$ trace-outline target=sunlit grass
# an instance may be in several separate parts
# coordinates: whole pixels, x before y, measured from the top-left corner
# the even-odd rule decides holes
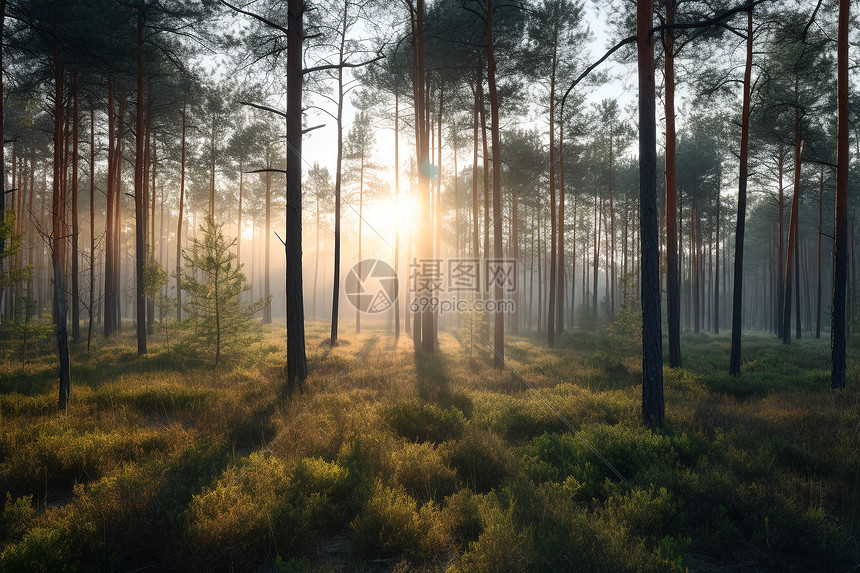
[[[811,569],[846,571],[860,562],[860,399],[857,362],[850,362],[848,391],[828,391],[828,341],[805,340],[785,346],[769,336],[746,336],[741,379],[727,376],[728,337],[683,336],[684,368],[664,371],[668,424],[656,435],[640,425],[639,363],[601,331],[565,333],[550,350],[539,333],[507,337],[508,371],[494,371],[489,347],[468,347],[453,334],[441,333],[437,355],[416,355],[406,334],[396,341],[384,322],[367,324],[358,336],[346,324],[332,348],[328,323],[309,323],[306,334],[310,372],[305,392],[282,402],[286,343],[283,323],[263,327],[261,339],[214,370],[208,361],[156,335],[145,358],[136,356],[131,331],[94,346],[91,356],[74,346],[72,404],[66,415],[56,413],[55,365],[50,354],[0,364],[0,479],[3,507],[0,517],[0,570],[111,570],[181,562],[196,570],[257,570],[277,564],[290,570],[354,570],[379,562],[400,570],[653,571],[713,570],[748,563],[760,570]]]

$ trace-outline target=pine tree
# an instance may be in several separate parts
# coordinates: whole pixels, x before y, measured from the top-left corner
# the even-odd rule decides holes
[[[223,224],[217,224],[208,217],[201,227],[201,237],[192,240],[192,252],[183,251],[183,257],[190,268],[183,269],[182,288],[189,294],[186,309],[189,315],[188,326],[193,329],[193,339],[203,350],[210,351],[214,350],[216,367],[221,361],[222,347],[228,344],[239,346],[238,342],[247,335],[249,323],[254,315],[271,302],[270,298],[258,300],[248,305],[241,305],[237,295],[251,289],[242,270],[243,265],[237,263],[234,249],[236,239],[228,241],[223,234]]]

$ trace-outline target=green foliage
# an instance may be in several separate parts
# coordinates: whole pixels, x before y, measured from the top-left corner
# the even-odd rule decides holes
[[[192,239],[192,252],[182,252],[189,269],[183,269],[182,286],[189,294],[187,301],[188,327],[192,333],[188,341],[209,355],[214,355],[215,366],[219,364],[223,348],[227,346],[238,347],[249,341],[250,334],[249,323],[254,315],[270,303],[270,299],[260,299],[248,305],[242,305],[239,300],[239,294],[250,289],[246,284],[246,277],[241,271],[243,265],[236,263],[236,255],[232,250],[237,240],[228,242],[223,233],[223,224],[218,225],[211,219],[207,219],[201,228],[201,237]]]
[[[417,502],[401,488],[384,486],[381,481],[377,481],[369,499],[363,509],[350,525],[355,534],[353,548],[356,553],[363,554],[377,550],[396,555],[414,556],[421,544],[422,534]]]
[[[8,287],[30,279],[32,275],[32,266],[28,266],[23,268],[13,268],[10,263],[11,259],[19,252],[22,246],[23,234],[14,232],[15,220],[15,214],[13,210],[7,209],[0,224],[0,240],[4,241],[4,248],[0,252],[0,289],[4,289]]]
[[[441,408],[432,403],[418,400],[409,400],[396,403],[388,408],[383,415],[386,422],[394,431],[397,435],[416,442],[432,442],[438,444],[450,439],[458,438],[463,432],[465,420],[461,410],[454,408]]]
[[[485,348],[481,338],[487,330],[488,326],[487,317],[487,313],[473,310],[459,313],[458,316],[460,326],[456,331],[464,353],[472,359],[475,355],[477,349]]]
[[[636,293],[636,280],[639,273],[638,268],[621,277],[622,293],[622,303],[609,327],[609,335],[614,344],[614,349],[620,358],[641,356],[642,342],[642,318],[641,303]]]
[[[484,492],[500,487],[513,471],[513,457],[500,438],[493,433],[477,428],[470,424],[459,439],[447,442],[443,446],[444,455],[450,465],[456,469],[460,478],[475,491]]]
[[[39,315],[35,300],[27,296],[19,296],[16,301],[14,320],[0,324],[0,329],[4,330],[13,345],[17,344],[17,350],[22,365],[26,365],[27,361],[34,353],[34,345],[47,340],[54,330],[49,311],[45,310]]]
[[[347,537],[352,543],[351,568],[367,568],[379,558],[398,564],[396,570],[681,572],[708,563],[725,569],[752,562],[760,569],[848,570],[860,560],[856,523],[860,514],[856,431],[860,395],[850,390],[834,395],[816,378],[829,352],[825,341],[805,340],[786,349],[772,340],[750,336],[744,349],[750,387],[761,390],[742,399],[715,385],[715,371],[724,366],[729,346],[725,338],[685,336],[685,370],[667,371],[666,386],[671,422],[658,434],[640,426],[635,366],[608,361],[610,337],[565,335],[557,349],[540,348],[523,338],[512,338],[509,358],[534,387],[495,390],[485,382],[494,372],[476,369],[449,335],[439,338],[446,359],[427,369],[407,356],[381,354],[355,361],[372,332],[318,356],[310,387],[323,387],[349,364],[351,372],[325,394],[299,397],[297,403],[274,408],[281,374],[269,364],[282,362],[283,332],[265,328],[257,366],[227,364],[214,376],[205,366],[155,343],[146,359],[137,359],[131,331],[109,342],[95,341],[89,361],[76,364],[76,405],[65,417],[54,417],[53,359],[38,355],[25,367],[9,361],[0,363],[0,496],[0,571],[131,570],[145,566],[160,568],[303,570],[348,558]],[[443,378],[448,388],[435,403],[416,399],[418,369],[431,385]],[[328,336],[326,324],[308,328],[311,344]],[[320,545],[341,547],[342,556],[318,551]]]

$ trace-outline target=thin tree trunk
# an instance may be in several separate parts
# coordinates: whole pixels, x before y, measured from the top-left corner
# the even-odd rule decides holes
[[[496,67],[494,51],[493,30],[493,0],[488,0],[486,29],[488,69],[488,83],[490,102],[492,129],[491,133],[492,139],[494,239],[494,256],[498,259],[503,259],[502,244],[501,180],[499,107],[496,84]],[[494,342],[494,367],[499,370],[504,369],[504,313],[497,309],[495,313]],[[504,299],[503,286],[501,280],[495,280],[495,288],[494,297],[498,307]]]
[[[71,273],[72,293],[72,306],[71,310],[72,318],[72,339],[76,342],[80,340],[80,309],[79,272],[79,232],[78,209],[78,169],[79,149],[78,145],[79,129],[79,101],[78,96],[79,74],[75,73],[72,87],[73,101],[72,126],[72,161],[71,202],[72,230],[71,232],[72,246]],[[0,158],[0,178],[5,169]],[[0,141],[2,141],[2,131],[0,131]]]
[[[548,307],[547,322],[548,346],[553,348],[555,333],[555,317],[557,261],[557,235],[555,169],[555,90],[557,62],[557,34],[553,39],[553,51],[550,83],[549,106],[549,124],[550,128],[549,139],[549,164],[550,218],[550,255]]]
[[[186,132],[187,128],[186,121],[187,105],[183,104],[182,113],[181,138],[180,167],[180,193],[177,226],[176,241],[176,318],[177,322],[181,322],[182,318],[182,304],[181,263],[182,258],[181,253],[182,238],[185,185],[186,138]]]
[[[263,270],[264,276],[263,280],[264,288],[263,298],[267,299],[271,297],[270,274],[271,223],[271,171],[265,172],[265,232],[263,240],[264,244],[264,261]],[[272,324],[272,304],[264,306],[262,324]],[[267,164],[267,169],[271,169],[271,151],[270,146],[267,146],[266,160]]]
[[[67,329],[67,318],[68,302],[64,286],[64,277],[63,266],[66,240],[65,209],[66,198],[63,196],[61,184],[63,143],[63,69],[60,63],[58,51],[55,49],[53,56],[55,79],[54,110],[54,152],[52,216],[52,260],[54,283],[53,299],[55,330],[59,359],[59,393],[58,404],[60,409],[65,412],[70,399],[70,360]]]
[[[820,173],[819,206],[819,219],[818,230],[817,253],[817,281],[816,304],[816,336],[817,339],[821,337],[822,297],[822,266],[821,255],[822,239],[823,207],[824,173],[824,166],[821,166]]]
[[[735,238],[735,251],[732,320],[732,339],[729,371],[731,375],[739,376],[741,365],[741,346],[743,291],[743,263],[748,171],[749,127],[751,74],[753,50],[753,24],[752,9],[748,13],[747,31],[746,60],[743,89],[742,124],[740,151],[739,185],[737,219]]]
[[[143,49],[144,16],[142,9],[138,15],[137,30],[137,67],[136,71],[137,91],[135,131],[135,170],[134,179],[135,220],[136,304],[136,317],[137,343],[138,355],[147,354],[146,325],[146,303],[144,287],[144,273],[146,258],[146,241],[145,237],[146,227],[146,193],[144,177],[144,165],[145,161],[144,148],[145,139],[144,114]]]
[[[792,258],[798,259],[796,254],[798,235],[799,203],[800,187],[800,175],[801,159],[803,148],[800,131],[800,119],[799,110],[795,110],[795,116],[794,133],[795,137],[794,152],[794,186],[790,219],[785,276],[785,298],[783,312],[783,331],[782,336],[784,344],[788,344],[790,339],[792,295],[792,278],[794,270]]]

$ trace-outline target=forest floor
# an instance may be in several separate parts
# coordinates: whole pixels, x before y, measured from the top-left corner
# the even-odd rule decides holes
[[[683,370],[664,369],[667,427],[654,433],[640,423],[641,386],[639,361],[603,331],[564,334],[555,349],[546,349],[542,335],[507,336],[507,371],[493,371],[490,350],[460,333],[442,333],[438,354],[414,356],[410,338],[370,328],[332,348],[325,342],[328,324],[312,323],[308,329],[309,376],[305,392],[280,402],[286,356],[284,325],[267,326],[260,340],[227,353],[228,361],[215,369],[207,355],[155,336],[148,356],[137,357],[131,331],[95,345],[89,358],[83,346],[73,348],[72,401],[67,415],[57,414],[55,363],[48,349],[22,363],[16,352],[0,361],[0,571],[98,570],[377,571],[854,571],[860,562],[860,365],[850,359],[847,391],[829,391],[829,340],[802,339],[784,347],[773,335],[745,335],[742,378],[727,376],[729,338],[701,334],[682,337]]]

